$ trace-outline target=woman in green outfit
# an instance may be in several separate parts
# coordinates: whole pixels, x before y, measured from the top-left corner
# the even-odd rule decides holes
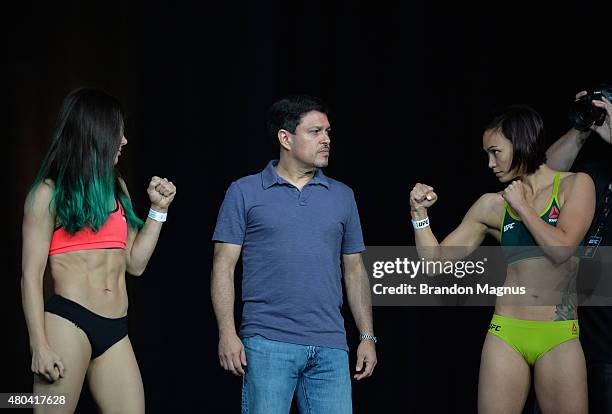
[[[587,413],[587,394],[585,360],[578,337],[575,279],[578,260],[573,254],[589,228],[595,209],[595,195],[593,183],[587,174],[558,172],[547,167],[542,119],[532,108],[515,106],[507,109],[486,127],[483,137],[483,147],[488,156],[489,166],[500,182],[508,184],[504,192],[484,194],[471,207],[458,227],[439,243],[429,226],[426,210],[437,201],[437,196],[432,187],[417,182],[410,195],[412,221],[415,228],[415,241],[420,254],[429,258],[450,258],[442,250],[442,246],[463,246],[463,257],[474,251],[488,234],[500,241],[508,262],[505,287],[525,286],[528,292],[519,299],[500,297],[482,349],[479,383],[478,408],[479,413],[521,413],[530,388],[530,365],[534,366],[534,383],[538,400],[545,413]]]

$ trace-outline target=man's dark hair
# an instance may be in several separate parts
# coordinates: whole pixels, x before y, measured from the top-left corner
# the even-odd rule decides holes
[[[546,162],[546,153],[544,129],[542,118],[535,110],[527,106],[514,105],[507,108],[500,114],[495,117],[487,126],[484,130],[498,130],[508,139],[513,143],[513,157],[511,168],[522,174],[531,174],[535,172],[540,165]]]
[[[315,111],[328,114],[328,108],[323,102],[316,98],[305,95],[292,95],[274,103],[270,108],[268,112],[268,117],[267,126],[269,134],[275,140],[279,130],[284,129],[292,133],[294,133],[301,120],[302,116],[308,112]]]

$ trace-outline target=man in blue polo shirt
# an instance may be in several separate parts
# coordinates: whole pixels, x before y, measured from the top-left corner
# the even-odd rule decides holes
[[[220,210],[213,238],[215,245],[211,288],[213,304],[219,328],[219,358],[223,368],[243,378],[242,413],[288,413],[295,392],[301,412],[352,413],[350,372],[348,366],[348,352],[343,319],[340,312],[342,301],[342,262],[348,303],[360,333],[355,380],[371,376],[376,362],[369,282],[361,256],[364,246],[359,218],[353,192],[349,187],[324,175],[321,169],[327,166],[330,153],[330,129],[326,106],[316,99],[306,96],[291,96],[275,103],[269,111],[268,129],[280,145],[280,160],[270,162],[261,173],[241,178],[230,185]],[[234,269],[241,252],[243,264],[242,297],[244,305],[239,337],[234,326]]]

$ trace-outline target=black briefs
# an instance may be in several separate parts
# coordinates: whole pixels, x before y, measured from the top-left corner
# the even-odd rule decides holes
[[[92,351],[91,360],[101,355],[108,349],[128,334],[127,315],[120,318],[110,318],[104,317],[93,312],[73,301],[67,299],[59,295],[53,295],[45,305],[45,311],[59,316],[72,322],[79,328],[85,332],[91,345]]]

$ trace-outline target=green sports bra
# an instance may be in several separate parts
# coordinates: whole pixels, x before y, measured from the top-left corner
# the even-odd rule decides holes
[[[504,210],[500,227],[501,235],[500,241],[504,255],[508,264],[523,260],[535,258],[544,257],[544,254],[520,218],[514,215],[511,211],[508,203],[504,200]],[[555,176],[551,198],[543,212],[538,215],[550,225],[556,226],[560,213],[560,205],[557,197],[560,178],[560,172],[556,172]]]

